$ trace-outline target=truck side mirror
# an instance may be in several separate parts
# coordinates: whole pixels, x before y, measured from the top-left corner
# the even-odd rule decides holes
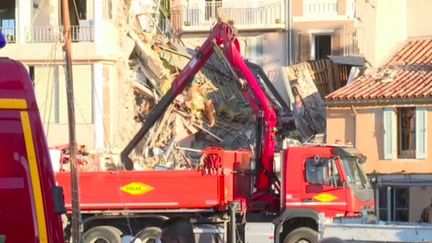
[[[64,198],[63,188],[59,186],[55,186],[53,189],[54,205],[55,211],[58,215],[66,213]]]

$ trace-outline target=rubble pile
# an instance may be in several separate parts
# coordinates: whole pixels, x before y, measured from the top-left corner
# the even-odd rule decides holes
[[[224,59],[215,54],[195,76],[192,82],[169,106],[129,156],[134,162],[134,170],[156,170],[197,168],[200,164],[201,150],[210,147],[221,147],[225,149],[253,148],[255,141],[255,116],[244,97],[236,76]],[[119,102],[117,131],[112,135],[114,143],[107,145],[107,152],[83,154],[80,159],[87,162],[81,166],[81,170],[121,170],[125,168],[120,161],[120,153],[135,135],[156,105],[172,86],[174,81],[194,55],[196,50],[187,48],[157,31],[152,26],[151,16],[147,14],[148,6],[134,6],[138,1],[127,0],[121,5],[116,25],[121,32],[119,44],[122,50],[117,65],[117,77],[121,80],[118,86],[120,97]],[[289,68],[284,71],[285,82],[291,91],[291,100],[295,100],[295,123],[300,128],[293,133],[296,140],[305,141],[313,134],[324,132],[325,118],[325,111],[322,100],[311,78],[299,68]]]
[[[228,149],[248,148],[254,143],[254,116],[238,87],[237,82],[224,61],[214,55],[204,68],[199,71],[190,86],[186,88],[184,92],[178,96],[131,154],[135,169],[139,170],[158,169],[169,169],[194,168],[199,164],[200,150],[212,146],[222,147]],[[129,65],[127,79],[131,82],[130,92],[134,97],[132,109],[134,113],[129,119],[125,118],[123,123],[135,123],[130,125],[136,131],[162,97],[171,87],[173,82],[179,75],[184,66],[188,63],[195,51],[179,45],[168,40],[164,36],[148,32],[146,27],[136,18],[130,18],[130,23],[124,27],[128,28],[127,36],[134,41],[135,45],[129,57],[128,64]],[[129,139],[122,139],[127,144],[134,134],[127,133],[121,136],[129,136]]]
[[[293,104],[293,113],[298,132],[300,133],[300,140],[304,142],[312,138],[317,134],[325,134],[326,110],[324,102],[315,84],[317,79],[311,73],[307,63],[303,63],[283,68],[283,77],[287,87],[287,92],[289,97]]]

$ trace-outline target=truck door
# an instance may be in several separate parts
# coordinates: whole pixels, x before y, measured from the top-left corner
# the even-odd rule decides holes
[[[346,196],[343,179],[335,159],[331,157],[325,158],[321,158],[316,156],[307,159],[305,165],[305,189],[303,197],[304,205],[306,207],[311,208],[324,213],[326,217],[343,216],[346,210]]]
[[[32,199],[41,192],[40,187],[33,186],[32,180],[39,180],[38,170],[37,165],[32,165],[29,161],[29,151],[25,151],[30,148],[27,145],[34,147],[34,145],[29,145],[28,137],[25,136],[25,129],[29,127],[28,117],[28,113],[15,110],[8,110],[0,109],[0,164],[1,168],[0,173],[0,236],[6,238],[6,242],[34,242],[38,237],[46,237],[46,229],[38,229],[44,226],[45,222],[43,211],[43,204]],[[22,116],[25,113],[27,120],[23,121]],[[40,210],[36,211],[37,207]]]

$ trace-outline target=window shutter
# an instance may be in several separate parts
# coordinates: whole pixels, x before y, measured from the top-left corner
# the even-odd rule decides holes
[[[416,123],[416,158],[419,159],[426,159],[427,155],[427,109],[424,107],[419,107],[417,108],[416,109],[416,119],[415,117]]]
[[[58,88],[58,81],[57,83],[58,75],[58,71],[57,66],[35,66],[35,78],[34,76],[36,98],[39,110],[41,114],[41,118],[45,124],[56,123],[58,122],[56,112],[58,105],[58,101],[55,97],[57,96]]]
[[[74,84],[75,106],[76,117],[77,123],[82,124],[93,124],[93,99],[92,95],[93,85],[93,76],[92,65],[73,65],[74,80]]]
[[[93,113],[92,84],[92,72],[91,65],[73,65],[72,68],[73,76],[74,96],[75,118],[76,124],[91,124],[93,121]],[[65,71],[64,66],[60,66],[60,85],[59,94],[60,106],[59,115],[60,113],[59,123],[63,124],[67,124],[68,122],[67,99],[66,88]]]
[[[395,150],[396,146],[396,135],[395,137],[396,131],[396,125],[395,112],[393,108],[385,108],[383,113],[384,123],[384,159],[394,159],[396,154]]]
[[[248,59],[254,63],[263,67],[264,63],[263,61],[264,53],[264,37],[262,36],[259,36],[255,37],[249,37],[245,40],[247,41],[246,47],[246,51],[245,55],[247,59]]]
[[[67,98],[66,85],[66,75],[65,71],[66,71],[64,66],[59,66],[59,92],[58,96],[59,104],[59,112],[58,110],[59,116],[59,123],[62,124],[67,124],[68,122]],[[74,77],[73,76],[74,82],[74,87],[76,78]],[[75,109],[76,111],[76,106]]]

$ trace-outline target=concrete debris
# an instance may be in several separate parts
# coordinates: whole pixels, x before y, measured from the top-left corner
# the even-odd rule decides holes
[[[153,127],[142,143],[135,150],[135,154],[131,156],[135,163],[135,169],[186,169],[198,166],[200,159],[200,154],[195,152],[210,146],[219,146],[228,149],[248,148],[254,141],[253,135],[254,127],[254,116],[243,97],[233,76],[226,75],[230,73],[225,64],[216,56],[212,56],[210,62],[196,75],[190,87],[177,97],[160,119]],[[129,36],[135,41],[136,47],[129,60],[132,83],[132,91],[135,97],[135,116],[131,120],[139,123],[143,122],[148,114],[158,102],[158,98],[170,89],[173,81],[194,54],[193,50],[182,47],[176,49],[176,45],[157,42],[152,43],[147,40],[154,39],[147,34],[138,34],[140,27],[130,26]]]
[[[252,148],[255,143],[255,117],[244,97],[237,79],[225,61],[214,54],[204,67],[195,76],[191,85],[175,99],[166,111],[137,146],[130,156],[134,163],[135,170],[157,170],[198,168],[201,157],[200,150],[213,146],[229,149]],[[166,40],[148,29],[150,15],[143,13],[147,7],[137,4],[141,1],[125,1],[120,14],[124,20],[116,24],[126,35],[120,37],[120,42],[126,41],[123,54],[117,66],[118,76],[125,80],[119,85],[120,105],[118,112],[118,130],[111,135],[116,142],[108,146],[107,151],[100,151],[92,162],[87,162],[88,166],[81,170],[124,170],[119,158],[120,152],[134,136],[160,99],[171,87],[175,79],[196,51]],[[303,142],[311,135],[324,132],[325,118],[325,107],[319,92],[314,83],[314,77],[302,66],[284,68],[284,75],[294,110],[296,124],[300,131],[299,136]],[[133,49],[130,44],[132,39],[135,45]],[[113,153],[114,148],[118,151]]]
[[[316,84],[317,76],[312,76],[317,73],[314,72],[309,63],[303,63],[292,66],[282,68],[283,77],[286,88],[293,111],[296,126],[299,133],[299,140],[304,142],[308,141],[316,135],[316,134],[325,133],[326,115],[326,108],[323,99],[318,90]]]

